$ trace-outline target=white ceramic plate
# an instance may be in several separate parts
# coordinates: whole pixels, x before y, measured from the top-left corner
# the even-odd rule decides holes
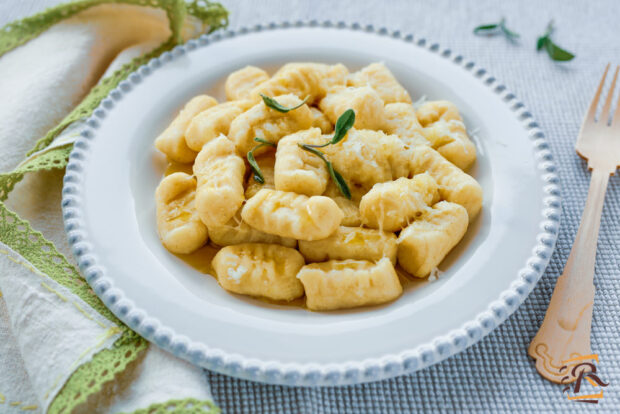
[[[542,273],[553,251],[559,223],[560,205],[558,181],[545,138],[529,112],[504,86],[472,62],[421,39],[357,25],[307,23],[273,25],[202,37],[156,59],[133,74],[105,99],[76,143],[66,172],[63,202],[66,231],[85,277],[100,297],[119,318],[150,341],[191,362],[227,374],[253,380],[293,385],[347,384],[376,380],[418,370],[465,349],[491,331],[522,303]],[[385,306],[330,313],[316,313],[290,306],[270,305],[260,301],[227,293],[217,285],[216,280],[193,269],[163,248],[156,234],[154,192],[166,164],[152,142],[189,98],[204,91],[222,96],[223,78],[232,71],[248,64],[271,68],[293,61],[342,62],[353,71],[374,61],[384,61],[414,98],[448,99],[459,107],[478,147],[478,161],[472,172],[484,188],[484,208],[458,247],[439,267],[445,272],[437,281],[409,285],[401,298]]]

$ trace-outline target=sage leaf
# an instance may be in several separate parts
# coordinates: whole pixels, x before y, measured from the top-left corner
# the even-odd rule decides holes
[[[476,34],[494,35],[497,34],[502,33],[510,40],[519,39],[520,35],[507,27],[505,23],[507,19],[502,18],[499,23],[487,24],[481,25],[474,28],[473,33]]]
[[[253,150],[247,152],[247,158],[250,166],[253,171],[253,177],[255,181],[261,184],[264,184],[265,180],[263,175],[256,161],[253,153],[254,149]]]
[[[274,98],[269,97],[261,93],[260,95],[262,98],[266,106],[277,111],[284,113],[294,110],[302,106],[306,103],[310,96],[308,96],[299,104],[293,107],[286,107],[277,102]]]
[[[554,30],[553,20],[551,20],[547,26],[545,33],[537,39],[537,43],[536,48],[539,51],[544,48],[547,53],[552,60],[557,61],[567,61],[572,60],[575,56],[574,54],[562,48],[556,44],[552,41],[551,36]]]
[[[560,47],[555,44],[548,38],[545,44],[546,49],[548,54],[552,60],[557,61],[568,61],[572,60],[575,56],[574,54]]]
[[[309,147],[318,148],[322,148],[332,144],[336,144],[342,140],[353,126],[355,122],[355,113],[353,109],[348,109],[340,115],[336,123],[334,131],[334,135],[331,140],[321,145],[308,145]]]
[[[481,25],[474,28],[473,33],[476,34],[480,33],[481,32],[485,32],[494,31],[498,28],[498,24],[484,24],[486,25]]]
[[[253,177],[255,181],[263,185],[265,181],[261,170],[256,161],[254,155],[254,151],[259,148],[266,146],[276,147],[276,144],[259,137],[255,137],[253,140],[260,143],[249,151],[246,156],[249,164],[253,172]]]
[[[327,165],[330,175],[337,186],[339,190],[344,197],[350,200],[351,196],[350,190],[346,182],[342,176],[333,167],[331,162],[327,161]]]
[[[330,144],[336,144],[342,140],[346,135],[348,131],[352,128],[355,122],[355,113],[353,109],[348,109],[340,115],[336,123],[333,137]]]
[[[505,24],[505,19],[502,19],[500,23],[500,27],[502,31],[508,38],[512,39],[516,39],[520,37],[521,36],[517,33],[507,28]]]
[[[259,137],[255,137],[254,140],[255,141],[262,144],[274,147],[277,145],[269,141]]]

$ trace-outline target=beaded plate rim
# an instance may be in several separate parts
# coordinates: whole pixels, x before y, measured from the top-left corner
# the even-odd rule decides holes
[[[560,184],[551,152],[543,132],[523,103],[503,84],[481,67],[448,49],[443,49],[436,43],[431,43],[425,38],[358,23],[321,21],[305,21],[273,23],[202,35],[161,55],[140,67],[117,86],[100,104],[91,117],[87,119],[70,155],[63,182],[62,201],[63,219],[70,246],[87,281],[102,301],[117,317],[142,336],[176,356],[202,367],[240,378],[269,383],[296,386],[347,385],[380,380],[418,371],[458,353],[479,341],[508,318],[525,300],[544,272],[549,262],[557,240],[561,216]],[[508,289],[472,320],[430,342],[400,353],[377,358],[333,364],[305,363],[301,364],[259,360],[211,348],[201,343],[193,342],[146,314],[144,310],[138,308],[116,287],[98,262],[84,230],[80,207],[81,191],[80,183],[87,151],[101,121],[123,95],[131,91],[132,87],[153,71],[177,57],[228,38],[269,30],[280,30],[289,28],[327,28],[367,32],[400,40],[440,55],[475,76],[501,98],[520,121],[532,141],[534,155],[544,186],[543,211],[536,243],[528,260]]]

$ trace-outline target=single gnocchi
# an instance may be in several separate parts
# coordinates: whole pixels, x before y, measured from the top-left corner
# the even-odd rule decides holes
[[[333,132],[334,126],[324,113],[319,109],[315,107],[310,107],[311,112],[313,117],[313,121],[312,126],[320,129],[323,134],[328,134]]]
[[[353,259],[377,261],[386,257],[394,264],[396,260],[397,248],[396,237],[394,233],[372,229],[357,227],[347,227],[341,226],[330,236],[324,239],[312,241],[299,241],[299,250],[308,262],[320,262],[335,259]]]
[[[297,246],[297,240],[266,233],[250,226],[242,220],[239,210],[230,221],[222,225],[212,226],[208,229],[211,242],[219,246],[226,246],[247,243],[257,243],[276,244],[293,248]]]
[[[305,99],[307,97],[310,104],[318,102],[333,88],[339,86],[344,86],[349,73],[347,68],[343,64],[329,65],[317,63],[302,63],[290,63],[285,65],[276,72],[271,79],[258,85],[250,94],[257,99],[262,94],[273,96],[292,94],[301,99]]]
[[[369,188],[378,183],[392,180],[409,175],[409,158],[404,144],[395,136],[386,134],[381,131],[351,129],[345,138],[337,145],[326,146],[324,150],[335,167],[346,179],[363,187]]]
[[[402,177],[396,180],[376,184],[367,194],[362,197],[359,207],[363,225],[373,228],[393,232],[400,230],[413,220],[416,216],[422,214],[434,201],[438,201],[439,196],[437,183],[427,172],[410,179]]]
[[[426,145],[430,145],[429,141],[423,134],[423,129],[416,116],[415,110],[412,105],[403,103],[393,103],[385,105],[384,110],[385,115],[383,128],[385,132],[396,136],[405,144],[409,146]]]
[[[171,160],[180,163],[192,163],[197,155],[197,151],[189,147],[186,141],[185,133],[187,127],[195,116],[201,112],[217,105],[217,101],[213,98],[207,95],[199,95],[189,101],[172,122],[155,140],[155,147],[162,152]]]
[[[448,101],[442,100],[436,101],[428,101],[423,103],[416,109],[416,113],[418,120],[423,127],[425,127],[440,120],[446,121],[455,120],[462,121],[462,119],[456,105]]]
[[[229,221],[245,200],[243,182],[245,171],[245,165],[243,160],[237,153],[234,144],[222,135],[203,147],[196,159],[193,169],[194,174],[197,178],[196,207],[201,220],[208,226],[222,225]]]
[[[156,189],[156,208],[157,224],[159,236],[165,247],[173,253],[186,254],[193,252],[205,244],[208,238],[208,230],[199,218],[195,208],[196,180],[191,176],[181,172],[177,172],[165,177]]]
[[[225,84],[225,91],[227,99],[231,101],[239,100],[250,99],[252,91],[261,84],[269,80],[269,75],[263,70],[254,66],[247,66],[230,74],[227,78]]]
[[[338,206],[342,211],[344,216],[341,223],[342,226],[356,227],[361,226],[361,218],[359,210],[359,205],[361,198],[365,193],[365,190],[359,186],[351,184],[349,187],[352,197],[349,199],[342,195],[342,194],[335,184],[330,180],[323,195],[328,197],[335,201]]]
[[[406,90],[396,79],[389,69],[382,63],[373,63],[354,73],[349,76],[347,84],[355,87],[369,86],[375,90],[383,101],[387,104],[398,102],[411,103],[411,98]]]
[[[234,143],[240,153],[244,154],[251,150],[257,144],[254,140],[255,137],[261,138],[275,144],[283,137],[292,133],[310,128],[314,119],[309,107],[305,104],[295,110],[285,113],[269,108],[261,101],[235,118],[230,125],[228,136]],[[301,104],[302,100],[291,94],[277,96],[275,99],[281,104],[288,107],[293,107]],[[261,152],[267,151],[264,148]]]
[[[339,309],[381,304],[394,300],[402,294],[402,287],[393,265],[387,257],[375,262],[364,260],[335,260],[319,263],[313,263],[302,267],[297,276],[304,286],[306,297],[306,306],[311,310],[319,311]]]
[[[421,278],[428,276],[432,270],[438,266],[445,257],[463,237],[468,227],[468,217],[465,208],[457,204],[443,201],[438,203],[411,224],[400,233],[398,240],[398,262],[402,268],[413,276]]]
[[[413,98],[384,63],[372,63],[352,73],[344,65],[293,61],[270,73],[256,66],[241,67],[226,77],[220,103],[205,94],[192,98],[154,144],[171,161],[156,191],[157,230],[163,245],[203,273],[214,273],[221,287],[229,292],[276,301],[291,301],[315,312],[383,304],[399,298],[405,282],[432,274],[463,237],[483,206],[483,188],[467,171],[476,161],[476,146],[467,134],[467,127],[455,104],[444,100],[411,102]]]
[[[301,297],[304,293],[304,288],[296,276],[304,264],[303,256],[295,249],[272,244],[246,243],[222,248],[213,259],[213,266],[217,274],[219,284],[225,289],[231,292],[277,300],[288,301]]]
[[[320,196],[307,197],[307,196],[290,192],[263,189],[245,203],[241,213],[243,220],[251,226],[266,233],[303,240],[316,240],[328,237],[337,229],[343,219],[343,213],[335,202],[328,197]]]
[[[276,190],[293,192],[310,196],[315,195],[320,195],[325,191],[329,177],[329,173],[325,164],[322,160],[315,155],[302,149],[299,145],[303,143],[314,145],[318,145],[323,144],[326,140],[322,137],[320,128],[312,128],[307,130],[298,132],[287,136],[280,140],[277,147],[274,175],[275,185]]]
[[[475,162],[476,158],[475,146],[468,136],[464,125],[462,121],[456,120],[444,121],[446,120],[439,120],[422,129],[422,134],[430,143],[430,145],[449,161],[461,169],[466,170]]]
[[[185,139],[189,147],[195,151],[200,151],[205,144],[221,135],[227,135],[231,122],[249,106],[249,101],[234,101],[220,104],[209,108],[201,112],[194,117],[189,124],[185,132]]]
[[[468,168],[476,161],[476,150],[474,144],[469,138],[465,125],[455,105],[447,101],[431,101],[423,104],[417,109],[417,113],[420,123],[423,127],[421,133],[429,142],[429,144],[448,160],[463,170]]]
[[[481,186],[474,178],[467,174],[444,158],[441,154],[429,147],[423,146],[412,149],[410,163],[412,173],[415,174],[426,172],[434,178],[438,184],[440,197],[444,200],[456,203],[462,205],[467,211],[470,221],[476,217],[482,207],[483,198],[483,194]]]
[[[320,109],[324,112],[331,122],[335,124],[339,116],[345,111],[350,108],[354,110],[356,114],[355,125],[356,129],[366,129],[375,130],[380,129],[384,121],[384,103],[375,90],[370,87],[367,86],[363,87],[343,87],[332,90],[319,104]]]

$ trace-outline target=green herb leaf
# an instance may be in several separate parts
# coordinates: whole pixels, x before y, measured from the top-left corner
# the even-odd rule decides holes
[[[342,140],[346,135],[348,131],[352,128],[355,122],[355,111],[352,109],[347,109],[343,114],[339,116],[335,126],[334,135],[330,143],[332,144],[336,144]]]
[[[560,47],[555,44],[549,39],[548,39],[545,45],[548,54],[552,60],[557,61],[567,61],[572,60],[575,56],[574,54]]]
[[[247,153],[247,159],[250,166],[253,171],[253,176],[254,180],[261,184],[265,183],[264,177],[255,159],[254,155],[254,151],[259,148],[266,146],[276,147],[276,144],[259,137],[255,137],[254,141],[261,143]]]
[[[346,182],[342,176],[334,169],[332,163],[326,159],[323,153],[317,149],[309,145],[300,143],[299,146],[303,149],[316,155],[324,161],[328,169],[329,174],[338,188],[342,195],[348,199],[351,199],[351,195],[350,190]]]
[[[274,147],[277,145],[269,141],[259,137],[255,137],[254,140],[255,141],[260,143],[266,145]]]
[[[299,143],[298,146],[307,151],[312,153],[316,155],[320,158],[325,162],[327,163],[328,162],[323,153],[312,146],[311,145]]]
[[[266,106],[270,108],[278,111],[284,113],[286,113],[302,106],[306,103],[310,96],[307,96],[301,103],[296,106],[292,107],[286,107],[277,102],[274,98],[269,97],[261,93],[260,95],[262,98]]]
[[[337,186],[339,190],[344,196],[346,198],[350,200],[351,196],[350,190],[346,182],[342,176],[334,169],[332,163],[328,161],[326,164],[331,177]]]
[[[248,151],[247,156],[248,161],[250,166],[252,169],[254,174],[253,175],[254,180],[263,185],[265,181],[261,171],[255,159],[253,152],[256,147],[250,151]]]
[[[476,27],[473,31],[474,34],[478,34],[481,32],[485,32],[485,34],[490,31],[495,31],[495,29],[497,29],[499,25],[497,24],[484,24],[486,25],[481,25]]]
[[[336,144],[342,140],[353,126],[355,122],[355,113],[353,109],[347,109],[338,119],[335,126],[334,135],[330,141],[324,144],[320,145],[308,145],[309,147],[318,148],[322,148],[327,146],[331,144]]]
[[[497,34],[502,33],[510,40],[519,39],[520,35],[512,30],[508,29],[505,23],[507,19],[502,18],[499,23],[489,24],[482,25],[474,28],[473,33],[476,34],[494,35]]]
[[[516,39],[520,37],[521,36],[517,33],[507,28],[505,24],[505,19],[502,18],[501,22],[500,23],[500,28],[505,35],[510,39]]]
[[[551,40],[551,35],[554,30],[553,20],[551,20],[547,26],[547,28],[545,32],[542,36],[538,38],[536,47],[538,51],[544,48],[551,59],[555,61],[567,61],[572,60],[575,56],[574,54],[560,47]]]

